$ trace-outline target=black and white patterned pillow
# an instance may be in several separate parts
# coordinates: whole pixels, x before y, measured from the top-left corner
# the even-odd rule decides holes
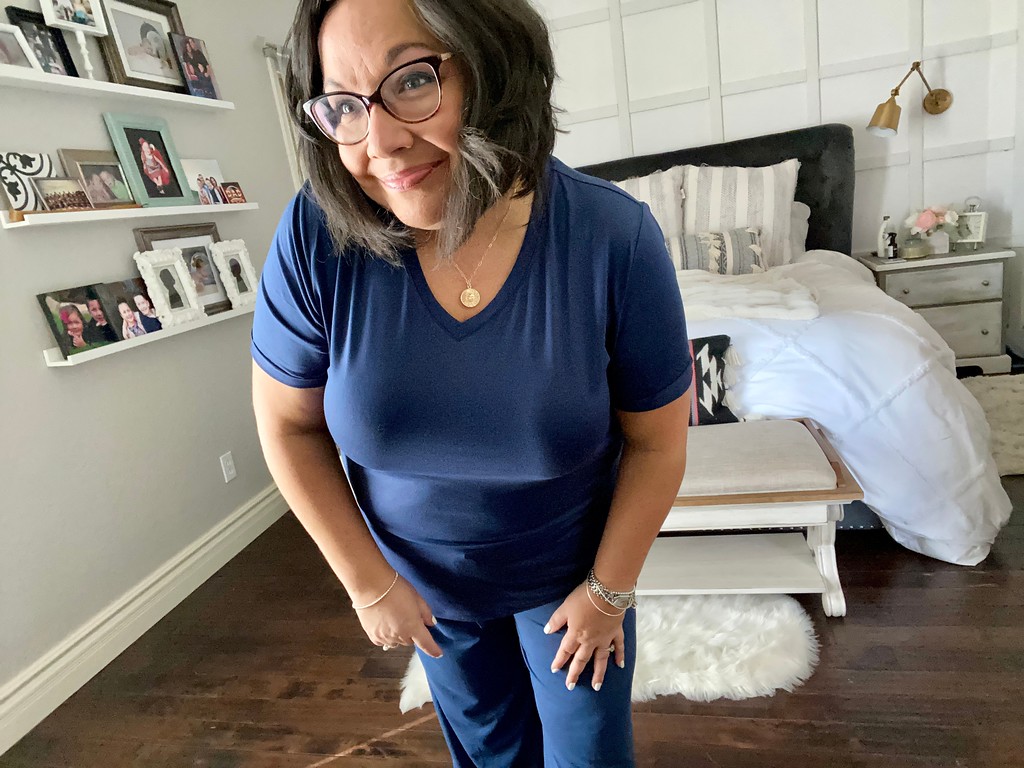
[[[732,275],[762,273],[766,270],[759,231],[756,227],[744,227],[732,229],[726,232],[689,233],[682,235],[682,269],[698,269],[722,275]]]
[[[689,422],[691,426],[697,426],[739,422],[738,418],[725,404],[726,387],[725,382],[726,361],[725,356],[731,342],[729,335],[717,335],[690,339],[689,344],[693,362],[693,377],[691,409]]]

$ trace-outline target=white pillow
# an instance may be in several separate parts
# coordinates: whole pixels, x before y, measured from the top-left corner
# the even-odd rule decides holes
[[[683,166],[683,232],[726,231],[742,227],[756,227],[760,230],[766,266],[770,267],[789,263],[792,258],[790,239],[792,207],[800,162],[794,158],[772,166],[751,168],[728,166]]]
[[[683,262],[682,236],[683,232],[682,222],[683,198],[682,194],[683,166],[678,166],[667,170],[656,172],[644,177],[631,178],[614,184],[636,199],[647,204],[650,208],[654,217],[660,226],[673,261],[677,265]]]
[[[806,242],[809,230],[809,221],[811,210],[807,205],[801,202],[796,201],[792,203],[791,214],[790,253],[790,261],[806,251]]]

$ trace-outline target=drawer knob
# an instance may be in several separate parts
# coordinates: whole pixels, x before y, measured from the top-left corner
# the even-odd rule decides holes
[[[982,283],[983,286],[988,287],[990,284],[990,280],[984,280]]]
[[[910,293],[910,289],[905,288],[902,292],[905,295],[909,295]]]
[[[982,329],[982,332],[981,330],[982,335],[986,335],[986,337],[989,333],[989,330],[987,329]]]

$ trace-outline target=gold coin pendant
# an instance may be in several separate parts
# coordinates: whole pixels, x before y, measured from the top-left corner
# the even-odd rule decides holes
[[[460,300],[463,305],[468,308],[475,308],[480,302],[481,297],[479,291],[471,287],[466,289],[461,293]]]

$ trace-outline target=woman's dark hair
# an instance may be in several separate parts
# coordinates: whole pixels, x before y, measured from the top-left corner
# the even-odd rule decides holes
[[[527,0],[408,0],[425,27],[455,56],[453,60],[467,79],[459,140],[459,162],[451,165],[452,181],[436,243],[438,257],[448,260],[469,236],[481,215],[517,183],[516,197],[542,192],[541,184],[557,131],[550,97],[556,72],[546,24]],[[321,134],[304,113],[301,104],[323,92],[323,77],[318,42],[323,21],[336,0],[300,0],[288,39],[289,62],[285,79],[286,96],[300,134],[300,153],[315,199],[325,213],[326,223],[339,254],[353,246],[398,264],[398,249],[412,245],[410,233],[402,223],[367,197],[339,160],[337,146]]]

